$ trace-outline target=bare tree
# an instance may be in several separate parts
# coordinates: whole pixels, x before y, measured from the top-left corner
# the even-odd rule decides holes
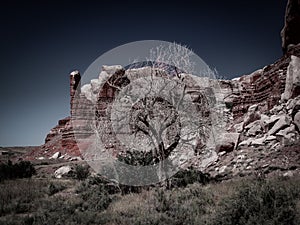
[[[94,106],[94,118],[90,120],[89,128],[93,134],[92,151],[88,152],[87,160],[110,164],[113,179],[119,179],[120,169],[103,150],[110,151],[119,154],[129,152],[140,152],[153,155],[149,165],[158,165],[157,170],[160,182],[168,177],[165,166],[168,161],[177,167],[180,162],[178,160],[181,155],[194,154],[206,148],[206,142],[210,135],[211,124],[210,109],[212,103],[210,95],[192,75],[194,71],[193,53],[186,47],[174,43],[167,46],[160,46],[151,50],[145,64],[134,63],[125,70],[119,70],[111,76],[102,76],[100,91]],[[109,94],[102,96],[103,90]]]
[[[148,60],[152,63],[147,68],[141,69],[131,68],[125,73],[131,82],[127,87],[120,89],[119,95],[114,103],[113,123],[114,129],[121,139],[129,149],[136,149],[140,151],[151,151],[154,162],[162,161],[169,157],[172,152],[177,148],[189,148],[193,150],[198,149],[205,146],[205,142],[209,133],[209,116],[204,114],[209,112],[209,101],[203,91],[185,71],[193,72],[193,62],[190,57],[192,53],[186,48],[175,43],[166,47],[160,46],[150,52],[150,56]],[[110,85],[117,88],[112,82]]]

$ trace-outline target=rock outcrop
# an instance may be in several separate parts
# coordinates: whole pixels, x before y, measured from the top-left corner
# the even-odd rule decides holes
[[[225,114],[227,125],[227,131],[216,145],[215,153],[211,155],[200,154],[188,163],[184,163],[185,167],[192,165],[204,171],[215,163],[219,164],[219,160],[238,151],[248,151],[248,156],[252,155],[249,149],[260,148],[277,151],[283,147],[296,143],[299,138],[299,112],[300,108],[299,87],[299,68],[300,44],[291,48],[282,58],[273,64],[255,72],[232,80],[219,80],[220,91],[226,105]],[[104,66],[98,78],[79,88],[75,89],[80,83],[80,75],[78,71],[70,73],[70,96],[71,116],[59,121],[57,126],[53,128],[47,136],[45,142],[40,151],[33,154],[36,158],[42,154],[49,157],[58,152],[60,153],[59,159],[70,159],[84,155],[79,149],[77,140],[86,140],[85,144],[89,146],[89,139],[93,139],[94,131],[90,128],[92,119],[106,117],[109,109],[117,93],[119,87],[125,86],[130,82],[131,76],[147,72],[147,68],[142,68],[129,72],[119,66]],[[122,150],[118,141],[112,135],[106,135],[103,141],[105,149],[115,155]],[[212,174],[225,176],[229,167],[238,174],[237,169],[224,164],[219,170],[215,170]],[[106,123],[107,125],[101,128],[102,131],[111,134],[113,129]],[[205,166],[200,162],[200,158],[207,158]],[[207,88],[212,85],[212,81],[206,80]],[[249,163],[248,172],[252,168],[257,168]],[[81,151],[84,146],[80,146]],[[232,159],[241,161],[242,159]]]
[[[286,10],[285,21],[285,25],[281,33],[282,41],[282,48],[284,53],[286,53],[289,49],[291,47],[300,43],[300,28],[299,30],[300,24],[300,1],[298,0],[288,0],[288,2]]]
[[[289,174],[300,173],[300,61],[300,0],[289,0],[285,22],[285,26],[282,32],[284,55],[274,63],[252,73],[232,80],[218,80],[219,87],[217,95],[225,103],[224,116],[226,123],[226,132],[216,141],[213,151],[207,152],[195,151],[193,158],[185,157],[187,161],[183,163],[184,167],[192,166],[209,173],[213,176],[226,178],[234,176],[241,176],[253,174],[261,170],[265,173],[282,172]],[[137,77],[150,72],[149,68],[145,67],[137,69],[126,70],[120,66],[103,66],[98,79],[93,79],[90,83],[81,87],[79,71],[75,71],[70,74],[70,116],[59,121],[57,126],[51,129],[39,151],[33,151],[27,156],[36,159],[42,155],[48,158],[59,153],[55,158],[73,160],[81,156],[85,157],[85,152],[80,152],[79,149],[83,150],[90,145],[93,138],[101,132],[105,133],[102,143],[105,150],[116,156],[122,149],[120,142],[114,137],[112,125],[105,118],[111,114],[111,107],[120,88],[125,87]],[[187,90],[194,102],[204,99],[197,95],[201,91],[206,94],[211,92],[211,87],[217,82],[201,77],[203,85],[202,89],[192,83],[187,73],[184,81],[190,84]],[[199,139],[195,145],[201,149],[204,144]],[[78,147],[78,140],[84,140],[83,144]],[[203,115],[209,115],[209,111],[202,111]],[[101,128],[97,122],[101,120]]]
[[[299,140],[300,113],[300,99],[298,89],[298,60],[300,46],[294,46],[290,51],[274,64],[253,73],[234,80],[221,80],[220,83],[221,88],[227,108],[226,115],[228,123],[227,128],[228,133],[224,134],[224,138],[220,139],[216,146],[216,154],[208,157],[205,168],[200,164],[196,157],[189,163],[184,166],[191,165],[207,171],[214,175],[226,177],[234,174],[236,175],[246,171],[238,167],[232,168],[224,162],[219,160],[232,156],[231,160],[243,161],[245,156],[236,155],[236,152],[247,151],[248,159],[253,153],[253,158],[262,156],[255,153],[255,148],[260,148],[267,152],[271,150],[278,151],[283,148],[292,145]],[[114,100],[116,94],[117,88],[101,82],[101,79],[92,80],[90,84],[86,85],[74,92],[74,72],[70,76],[71,116],[59,121],[58,125],[50,131],[46,138],[46,143],[42,148],[47,155],[50,156],[59,151],[61,156],[71,160],[71,156],[77,156],[81,155],[74,136],[87,141],[92,134],[91,129],[88,125],[90,120],[96,116],[101,117],[105,116],[108,112],[107,110]],[[118,85],[126,85],[128,73],[121,66],[104,66],[100,76],[115,79],[114,76],[121,80]],[[116,140],[107,138],[104,142],[105,148],[109,151],[117,153],[120,149]],[[246,167],[248,172],[252,171],[258,167],[249,161]],[[267,161],[264,165],[259,165],[260,167],[269,168]],[[215,168],[220,168],[210,172],[211,164]],[[111,129],[107,127],[105,132],[111,133]],[[146,69],[141,67],[140,72]],[[78,77],[77,83],[81,82]],[[95,109],[95,101],[97,105]],[[219,164],[223,166],[215,166]]]
[[[287,69],[286,81],[284,93],[282,95],[281,99],[284,100],[289,100],[289,99],[299,95],[300,93],[300,58],[296,56],[292,55],[291,58],[291,60]]]
[[[298,60],[300,56],[300,44],[290,49],[283,57],[274,63],[249,75],[245,75],[239,78],[236,78],[230,81],[220,81],[226,95],[224,100],[227,105],[232,108],[233,115],[235,119],[239,118],[248,112],[248,108],[254,105],[258,105],[259,111],[262,112],[266,112],[275,106],[281,99],[284,92],[284,96],[289,95],[294,97],[298,95],[298,78],[299,80]],[[289,86],[285,92],[286,86],[286,82]],[[251,116],[257,116],[256,114]]]
[[[59,179],[65,176],[68,176],[69,175],[74,171],[72,167],[68,166],[63,166],[61,167],[54,172],[55,179],[56,178],[58,178]]]

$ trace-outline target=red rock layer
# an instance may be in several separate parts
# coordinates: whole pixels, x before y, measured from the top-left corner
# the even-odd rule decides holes
[[[228,103],[232,105],[232,111],[235,118],[237,118],[245,114],[250,106],[258,103],[260,107],[260,111],[264,112],[270,109],[278,103],[281,98],[281,94],[284,92],[286,79],[287,69],[289,64],[291,60],[291,55],[300,57],[300,44],[292,48],[280,59],[273,64],[265,67],[263,69],[253,73],[253,74],[240,77],[237,81],[227,82],[227,84],[231,89],[230,94],[225,98]],[[229,101],[226,99],[230,99]]]

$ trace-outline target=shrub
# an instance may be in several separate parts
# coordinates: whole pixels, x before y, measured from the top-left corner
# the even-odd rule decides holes
[[[48,187],[48,192],[49,196],[53,195],[65,189],[66,187],[63,185],[59,183],[50,183]]]
[[[108,193],[104,186],[103,185],[99,185],[99,186],[92,187],[90,188],[85,192],[81,193],[81,198],[85,201],[86,207],[88,210],[95,211],[101,211],[106,209],[112,201],[112,196],[108,194]]]
[[[90,173],[89,171],[89,167],[85,165],[76,165],[75,168],[75,175],[76,179],[80,180],[84,180],[88,177]]]
[[[124,155],[118,155],[118,160],[121,162],[123,162],[129,165],[138,166],[145,166],[152,165],[158,162],[158,159],[157,159],[153,157],[152,152],[145,152],[139,151],[133,150],[135,151],[126,151],[126,154]]]
[[[276,224],[297,225],[296,218],[297,213],[296,208],[296,199],[299,198],[299,194],[300,188],[292,185],[285,186],[285,183],[276,181],[257,181],[250,184],[244,185],[233,195],[224,199],[221,203],[213,224],[231,225],[236,224],[234,225],[267,224]]]
[[[193,184],[193,183],[197,182],[204,185],[208,183],[212,180],[209,174],[202,173],[201,171],[196,170],[192,168],[190,168],[186,170],[181,170],[176,173],[169,181],[171,187],[185,187],[189,184]]]
[[[56,224],[102,224],[102,219],[99,215],[102,211],[106,209],[114,199],[114,195],[109,195],[103,183],[99,180],[92,180],[88,179],[80,182],[76,189],[76,195],[68,196],[54,196],[50,198],[42,199],[38,207],[38,211],[34,213],[34,225],[45,224],[53,225]],[[98,184],[90,184],[97,181],[101,182]]]
[[[0,166],[0,181],[7,179],[24,178],[28,178],[35,174],[36,172],[34,167],[32,163],[28,161],[22,161],[18,163],[13,164],[11,161],[8,161],[8,163],[1,163]]]
[[[82,181],[76,189],[76,192],[85,203],[86,207],[86,210],[97,211],[101,211],[107,208],[112,201],[113,199],[113,195],[111,195],[110,196],[108,183],[102,183],[102,180],[100,180],[100,183],[96,184],[92,184],[89,180]]]
[[[118,224],[122,225],[131,224],[135,225],[140,224],[168,224],[172,225],[185,224],[204,224],[209,221],[205,214],[209,214],[210,207],[214,206],[211,194],[205,190],[198,184],[190,185],[183,189],[181,188],[171,190],[167,190],[161,187],[154,190],[144,191],[138,194],[131,194],[124,196],[120,199],[112,204],[103,214],[103,218],[108,218],[107,223],[104,224]]]
[[[45,187],[46,185],[44,181],[28,179],[24,179],[20,180],[7,180],[0,184],[0,217],[5,215],[10,214],[22,213],[30,211],[35,207],[34,200],[38,199],[44,195]]]
[[[206,219],[205,215],[210,215],[210,209],[214,204],[213,197],[210,192],[204,190],[198,183],[193,185],[189,185],[183,189],[175,189],[172,191],[167,191],[159,190],[154,193],[155,200],[154,201],[155,208],[158,213],[162,213],[166,214],[169,218],[173,220],[173,224],[204,224]]]
[[[168,188],[181,187],[185,187],[190,184],[197,182],[203,184],[209,183],[212,179],[209,174],[206,174],[193,168],[189,168],[187,169],[178,171],[173,177],[169,178],[166,182],[162,182],[161,185],[167,184]],[[153,165],[159,161],[153,157],[151,152],[129,151],[127,151],[125,155],[119,155],[118,160],[127,164],[135,166],[144,166]],[[122,185],[121,187],[125,194],[132,193],[139,193],[143,188],[137,187],[139,188],[127,186]],[[142,175],[137,172],[136,174],[132,174],[132,176],[127,178],[128,179],[132,178],[133,179],[138,179],[138,176],[144,176],[140,179],[147,179],[143,173]],[[166,165],[167,170],[175,169],[170,163]],[[125,167],[119,169],[121,173],[127,170]],[[148,179],[154,178],[152,174]]]

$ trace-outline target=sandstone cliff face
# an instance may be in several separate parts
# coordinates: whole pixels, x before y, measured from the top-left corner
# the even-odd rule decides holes
[[[283,108],[293,104],[287,101],[296,97],[299,95],[299,70],[300,44],[292,48],[280,59],[273,64],[255,72],[232,80],[220,80],[221,94],[227,107],[226,111],[227,127],[228,134],[224,134],[224,136],[234,137],[218,144],[216,152],[221,152],[221,156],[224,152],[230,152],[238,148],[248,147],[252,144],[255,146],[259,145],[263,146],[266,142],[273,146],[279,142],[275,136],[276,141],[271,140],[277,132],[287,127],[285,126],[281,127],[269,136],[265,135],[269,128],[265,127],[264,123],[267,119],[273,125],[271,111],[275,111],[276,105],[284,104]],[[109,106],[111,105],[117,92],[116,87],[111,86],[106,83],[101,83],[101,79],[92,80],[90,84],[85,85],[75,91],[76,87],[80,82],[80,76],[78,72],[72,72],[70,78],[71,116],[59,121],[58,125],[52,129],[46,138],[45,144],[41,147],[45,154],[49,156],[59,151],[65,158],[82,155],[75,140],[78,139],[88,140],[93,134],[89,124],[93,120],[95,116],[105,117]],[[128,84],[127,76],[134,76],[134,73],[125,71],[121,66],[104,66],[100,76],[102,79],[110,77],[119,77],[119,86]],[[116,153],[120,151],[118,141],[114,139],[108,138],[104,141],[106,150]],[[293,107],[286,108],[286,113],[289,118],[286,120],[291,120],[292,114]],[[146,72],[147,68],[140,68],[138,74]],[[106,133],[113,132],[107,127]],[[218,160],[218,156],[214,155],[214,161]],[[197,157],[195,157],[194,164],[197,165]],[[291,132],[296,134],[295,129]],[[77,76],[77,82],[74,75]],[[199,158],[204,156],[200,154]],[[296,116],[296,111],[293,112]],[[95,102],[97,106],[95,109]]]
[[[287,5],[286,12],[285,21],[285,25],[281,33],[282,39],[282,48],[284,53],[286,53],[291,45],[295,45],[300,43],[300,28],[299,30],[300,24],[300,1],[298,0],[289,0]]]
[[[300,58],[296,56],[292,55],[294,56],[291,56],[291,60],[289,65],[287,69],[286,82],[284,93],[282,95],[281,99],[284,100],[288,100],[297,96],[300,94]]]
[[[245,127],[255,121],[261,119],[261,115],[267,113],[275,106],[299,95],[299,77],[300,79],[299,68],[300,44],[292,48],[280,59],[275,63],[253,73],[231,80],[220,80],[221,94],[227,107],[226,111],[227,129],[228,133],[242,133]],[[74,156],[81,156],[76,139],[89,139],[93,133],[90,126],[90,122],[97,116],[105,116],[108,108],[113,101],[116,93],[116,88],[109,86],[107,83],[101,84],[100,79],[92,80],[90,84],[85,85],[76,91],[76,87],[80,84],[80,75],[78,71],[75,71],[70,74],[70,96],[71,116],[59,121],[57,126],[52,129],[45,139],[45,143],[41,148],[42,153],[49,157],[57,152],[61,152],[61,157],[70,158]],[[126,77],[129,73],[119,66],[104,67],[99,77],[103,78],[108,77],[118,77],[121,86],[129,82]],[[217,152],[228,151],[232,151],[241,142],[246,138],[241,137],[237,137],[233,140],[219,145]],[[107,138],[105,142],[106,149],[114,152],[118,152],[118,142],[114,139]],[[256,113],[249,115],[249,109],[256,104]],[[141,68],[138,72],[146,72],[146,68]],[[250,131],[256,133],[255,128],[251,128]],[[96,109],[94,102],[98,102]],[[108,127],[106,132],[111,133]],[[129,76],[135,76],[132,72]],[[99,91],[102,84],[103,88]],[[208,81],[207,85],[210,85]]]
[[[300,133],[300,33],[300,0],[289,0],[286,12],[285,25],[282,34],[284,55],[274,63],[252,73],[232,80],[220,80],[216,83],[221,87],[217,96],[225,103],[224,118],[227,123],[226,130],[210,154],[197,152],[192,159],[185,159],[184,167],[193,166],[214,176],[229,177],[239,175],[253,174],[253,171],[263,170],[264,174],[276,171],[292,171],[300,174]],[[124,87],[135,77],[148,72],[148,67],[130,71],[126,70],[120,66],[103,66],[98,79],[91,80],[91,83],[81,87],[79,71],[75,71],[70,74],[70,117],[60,120],[57,126],[52,129],[45,139],[45,143],[38,151],[34,151],[27,157],[34,158],[43,155],[50,157],[59,152],[60,158],[71,160],[79,156],[85,158],[84,152],[80,152],[77,141],[82,139],[87,146],[80,146],[81,150],[88,146],[94,138],[94,132],[98,125],[94,122],[94,118],[103,119],[110,113],[111,105],[118,93],[118,87]],[[107,133],[102,141],[106,150],[115,155],[122,150],[117,139],[111,135],[113,131],[109,121],[102,121],[103,126],[100,130]],[[210,86],[215,85],[215,81],[204,79],[200,82],[208,84],[204,88],[206,93],[210,92]],[[200,98],[193,94],[198,91],[193,87],[189,91],[195,100]],[[112,82],[116,85],[108,85]]]
[[[260,111],[264,112],[269,110],[281,100],[287,100],[291,97],[294,97],[298,95],[299,82],[298,80],[298,59],[300,56],[300,45],[297,45],[292,48],[280,59],[274,63],[249,75],[243,76],[230,81],[221,81],[223,88],[227,89],[224,101],[231,107],[235,120],[245,114],[250,106],[255,104],[259,104]],[[286,97],[281,97],[284,92]],[[288,85],[288,89],[286,91],[286,84]]]

